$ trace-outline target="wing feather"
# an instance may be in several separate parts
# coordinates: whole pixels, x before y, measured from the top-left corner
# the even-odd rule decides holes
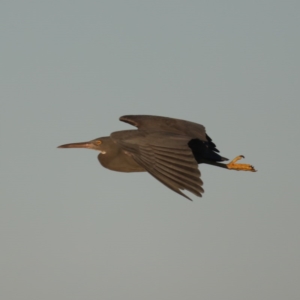
[[[198,169],[198,165],[188,144],[189,139],[185,136],[167,132],[152,132],[140,130],[131,130],[112,133],[111,138],[118,144],[119,144],[125,153],[131,156],[139,164],[143,167],[154,177],[162,183],[177,193],[189,199],[181,190],[186,190],[200,197],[204,191],[202,187],[203,183],[200,177],[200,172]]]
[[[211,138],[207,134],[204,126],[200,124],[184,120],[173,118],[159,116],[145,115],[126,115],[119,118],[119,120],[134,126],[138,128],[138,130],[164,131],[181,135],[189,136],[191,140],[195,139],[204,142],[206,146],[208,146],[211,151],[219,153],[217,146],[213,143]],[[221,159],[223,157],[218,157],[218,159]]]
[[[151,153],[154,153],[154,158],[152,158],[151,165],[148,165],[148,168],[152,168],[156,171],[167,177],[182,185],[181,188],[186,189],[195,194],[199,196],[200,192],[204,190],[201,187],[202,182],[199,177],[200,173],[198,169],[194,167],[194,160],[192,156],[188,170],[187,167],[178,165],[176,160],[166,163],[160,160],[159,159],[155,150]],[[177,148],[172,150],[176,152]],[[195,176],[195,172],[197,175],[199,176]],[[150,152],[147,152],[147,154],[146,155]]]
[[[197,138],[203,141],[207,141],[206,133],[205,128],[203,125],[188,121],[179,119],[159,116],[145,115],[127,115],[119,118],[119,120],[134,126],[141,130],[149,130],[164,131],[184,135],[190,136],[192,138]]]

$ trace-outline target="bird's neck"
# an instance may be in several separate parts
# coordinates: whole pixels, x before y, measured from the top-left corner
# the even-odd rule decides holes
[[[118,151],[109,151],[105,153],[106,154],[101,153],[98,155],[98,159],[103,167],[104,167],[111,170],[121,172],[140,172],[145,171],[145,169],[135,162],[133,158],[127,155],[120,149],[116,150]]]

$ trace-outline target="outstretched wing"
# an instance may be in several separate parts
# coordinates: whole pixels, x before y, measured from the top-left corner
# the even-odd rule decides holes
[[[189,146],[188,147],[189,137],[168,132],[155,132],[143,130],[130,130],[128,131],[121,131],[112,133],[111,137],[123,150],[127,155],[131,156],[134,160],[148,171],[152,176],[177,193],[191,200],[191,199],[181,192],[181,190],[187,190],[200,197],[204,191],[202,187],[203,183],[200,177],[200,172],[198,169],[198,165]]]
[[[190,140],[196,140],[189,145],[199,158],[199,149],[200,151],[200,158],[203,154],[205,159],[212,159],[217,161],[228,160],[214,153],[219,151],[216,146],[211,139],[206,133],[205,127],[203,125],[188,121],[179,119],[158,116],[144,115],[126,115],[119,118],[119,120],[127,123],[136,127],[140,130],[147,130],[164,131],[190,137]],[[210,153],[203,153],[203,149],[206,151],[209,150]],[[205,143],[198,143],[197,140]],[[203,145],[206,148],[201,149]],[[198,146],[202,146],[199,148]]]
[[[144,115],[127,115],[119,118],[119,120],[127,123],[136,127],[140,130],[147,130],[164,131],[174,133],[181,135],[186,135],[191,138],[195,138],[199,139],[203,141],[208,141],[206,134],[205,128],[203,125],[183,120],[179,119],[158,116]]]

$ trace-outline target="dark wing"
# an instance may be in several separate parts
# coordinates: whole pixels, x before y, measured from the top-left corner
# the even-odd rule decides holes
[[[199,161],[203,158],[211,159],[217,161],[227,160],[227,159],[215,154],[215,152],[219,152],[212,140],[206,133],[205,127],[203,125],[188,121],[179,119],[158,116],[144,115],[127,115],[119,118],[120,120],[136,127],[140,130],[148,130],[163,131],[173,133],[190,137],[191,142],[190,147]],[[201,140],[200,144],[198,140]]]
[[[127,155],[131,156],[134,160],[148,171],[152,176],[177,193],[191,200],[191,199],[181,192],[181,190],[187,190],[200,197],[204,191],[202,187],[203,183],[200,177],[200,172],[198,169],[198,165],[188,144],[189,138],[179,135],[166,132],[152,132],[141,130],[131,130],[127,131],[112,132],[111,137],[123,150]]]
[[[174,133],[181,135],[185,135],[195,139],[195,138],[199,139],[203,141],[208,141],[206,134],[205,128],[203,125],[183,120],[179,119],[158,116],[144,115],[127,115],[120,117],[120,120],[136,127],[140,130],[149,130],[162,131]]]

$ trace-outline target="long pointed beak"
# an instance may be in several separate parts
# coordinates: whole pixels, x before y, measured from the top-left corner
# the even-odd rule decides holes
[[[73,143],[61,145],[56,148],[88,148],[88,149],[92,148],[92,143],[90,142],[83,142],[79,143]]]

